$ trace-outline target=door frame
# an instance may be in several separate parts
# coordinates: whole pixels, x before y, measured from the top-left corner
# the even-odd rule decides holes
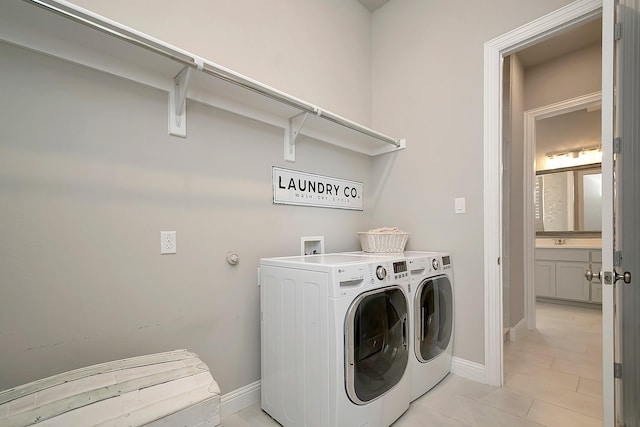
[[[502,286],[502,268],[500,264],[503,220],[502,215],[503,194],[502,189],[502,58],[550,37],[558,32],[602,15],[603,0],[579,0],[485,43],[484,48],[484,152],[483,156],[484,174],[484,300],[485,366],[486,382],[491,385],[502,386],[503,381]]]
[[[535,165],[536,157],[536,122],[540,120],[600,105],[602,97],[601,91],[581,96],[525,111],[524,116],[524,162],[523,169],[524,177],[523,184],[524,194],[532,197],[524,197],[523,211],[524,215],[523,229],[524,233],[524,284],[525,306],[525,319],[528,329],[536,329],[536,321],[535,304],[536,300],[534,272],[535,258],[535,235],[534,212],[535,202],[534,198],[536,171]]]

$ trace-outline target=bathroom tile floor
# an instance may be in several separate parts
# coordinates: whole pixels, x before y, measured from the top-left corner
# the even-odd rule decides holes
[[[574,427],[602,426],[601,311],[595,309],[539,303],[537,307],[537,330],[528,332],[518,341],[505,343],[504,356],[504,388],[498,388],[478,383],[450,374],[432,390],[412,403],[408,411],[394,423],[392,427],[504,427]],[[222,427],[257,427],[280,426],[263,411],[258,403],[222,420]]]
[[[547,426],[602,426],[602,317],[600,309],[586,308],[544,303],[538,303],[536,307],[537,330],[527,331],[526,336],[514,342],[505,342],[504,359],[504,389],[534,400],[525,418]]]

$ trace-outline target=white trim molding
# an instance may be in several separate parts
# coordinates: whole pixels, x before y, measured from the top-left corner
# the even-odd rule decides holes
[[[536,329],[536,322],[535,305],[536,301],[535,286],[535,267],[535,226],[534,222],[535,190],[535,183],[536,169],[535,165],[536,157],[535,149],[536,145],[536,121],[576,111],[584,108],[591,107],[601,104],[602,100],[601,91],[592,93],[533,109],[524,112],[524,165],[523,170],[524,174],[523,189],[524,194],[530,196],[524,198],[524,224],[524,278],[525,312],[526,323],[528,329]]]
[[[543,40],[562,30],[601,16],[602,0],[578,0],[566,6],[514,30],[485,43],[484,48],[484,269],[485,361],[486,377],[488,384],[501,387],[503,379],[502,290],[502,269],[499,263],[501,255],[502,223],[502,184],[501,179],[503,162],[502,157],[502,63],[503,57]]]
[[[509,341],[515,342],[516,341],[520,339],[524,336],[526,335],[527,329],[527,322],[525,318],[523,318],[513,327],[509,329]]]
[[[260,401],[261,393],[261,380],[255,382],[225,394],[221,396],[221,418],[227,417]]]
[[[483,383],[487,383],[487,377],[486,372],[485,365],[480,364],[456,357],[452,357],[451,372],[456,375],[476,382]]]

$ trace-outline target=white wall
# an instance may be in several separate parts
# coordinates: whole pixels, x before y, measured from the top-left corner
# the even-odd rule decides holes
[[[408,244],[411,249],[447,250],[453,254],[456,305],[454,352],[457,357],[484,364],[484,333],[483,238],[495,239],[499,236],[483,236],[483,46],[485,42],[567,4],[568,0],[520,1],[496,0],[477,2],[405,0],[393,0],[373,15],[372,42],[373,124],[383,132],[405,135],[408,142],[408,150],[397,155],[374,216],[374,224],[395,224],[412,232]],[[454,215],[454,197],[466,197],[467,214]],[[374,167],[377,175],[382,173],[387,159],[378,159]]]

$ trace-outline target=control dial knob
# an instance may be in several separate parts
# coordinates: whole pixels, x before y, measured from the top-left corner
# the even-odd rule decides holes
[[[387,274],[387,273],[386,269],[382,266],[378,266],[376,269],[376,275],[379,280],[383,280],[386,278]]]
[[[432,265],[434,270],[438,270],[440,266],[440,263],[438,259],[436,258],[435,257],[432,261]]]

